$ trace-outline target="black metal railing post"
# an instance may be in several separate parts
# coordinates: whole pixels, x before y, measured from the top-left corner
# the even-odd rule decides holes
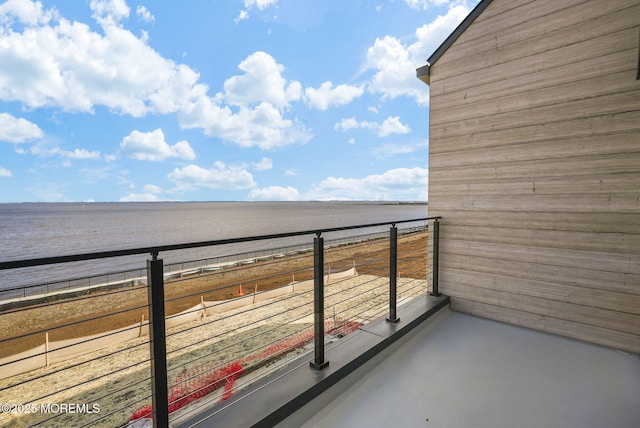
[[[324,359],[324,240],[318,232],[314,241],[314,361],[310,362],[310,366],[314,369],[321,370],[330,363]]]
[[[386,321],[396,323],[400,320],[397,316],[397,228],[395,224],[392,224],[390,231],[390,248],[389,271],[389,316]]]
[[[440,295],[438,287],[439,287],[438,281],[439,281],[439,242],[439,219],[435,218],[433,226],[433,248],[432,261],[433,259],[432,268],[432,291],[430,294],[434,296],[438,296]]]
[[[148,295],[149,309],[150,357],[152,381],[152,396],[153,424],[154,428],[168,428],[169,422],[168,386],[167,371],[164,290],[163,260],[157,258],[158,253],[154,251],[152,260],[147,260]]]

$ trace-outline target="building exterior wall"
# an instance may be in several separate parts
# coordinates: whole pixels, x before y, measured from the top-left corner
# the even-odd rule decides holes
[[[638,77],[640,41],[640,0],[494,0],[431,67],[429,216],[442,216],[440,232],[440,291],[452,297],[452,309],[621,349],[640,353],[640,81]]]

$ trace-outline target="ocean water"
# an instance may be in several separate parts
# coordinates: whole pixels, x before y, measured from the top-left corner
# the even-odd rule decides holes
[[[427,217],[427,206],[422,204],[400,204],[373,202],[164,202],[158,203],[42,203],[0,204],[0,262],[5,261],[147,247],[319,229]],[[96,274],[96,272],[107,272],[144,267],[149,256],[140,255],[88,262],[6,271],[0,271],[0,289],[4,289]],[[278,248],[312,241],[313,234],[280,241],[262,241],[161,253],[166,264],[205,258],[219,257],[271,248]],[[380,231],[380,228],[325,234],[325,239],[337,239],[345,236]]]

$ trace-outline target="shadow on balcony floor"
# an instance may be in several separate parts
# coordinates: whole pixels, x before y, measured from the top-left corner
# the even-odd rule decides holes
[[[391,353],[367,363],[342,382],[349,383],[338,391],[331,389],[281,423],[279,427],[434,427],[601,427],[636,428],[640,426],[640,356],[450,311],[446,309],[418,327]]]

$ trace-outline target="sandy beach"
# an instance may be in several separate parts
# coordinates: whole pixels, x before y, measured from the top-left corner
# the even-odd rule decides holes
[[[4,401],[17,404],[70,403],[98,404],[101,412],[92,414],[55,414],[39,412],[25,415],[0,414],[1,425],[26,426],[53,417],[45,426],[72,426],[88,423],[99,426],[122,426],[136,408],[150,403],[149,358],[148,337],[142,337],[107,349],[103,349],[0,381]],[[313,319],[312,292],[300,291],[274,299],[210,316],[168,330],[169,383],[173,386],[183,373],[205,373],[243,357],[247,376],[237,381],[240,385],[265,370],[265,366],[273,363],[267,355],[250,361],[245,357],[261,354],[261,350],[279,343],[285,338],[302,334],[311,327]],[[39,307],[0,314],[0,337],[15,336],[36,330],[48,330],[52,341],[112,330],[139,321],[146,313],[146,288],[135,288],[125,291],[104,293],[56,303],[54,315],[51,308]],[[337,271],[349,269],[355,264],[359,275],[326,285],[326,318],[365,323],[384,314],[388,303],[388,241],[382,240],[326,251],[325,267]],[[169,281],[166,288],[167,314],[175,314],[204,300],[219,300],[236,296],[241,284],[245,293],[270,289],[289,283],[293,279],[300,281],[312,278],[312,254],[262,261],[210,275],[183,278]],[[426,293],[426,231],[399,237],[400,254],[410,254],[399,259],[399,300]],[[28,348],[36,339],[27,337],[12,341],[12,347],[3,346],[1,350],[5,354]],[[93,320],[71,327],[57,327],[89,318]],[[293,355],[304,352],[306,348],[302,347],[293,351]],[[98,315],[118,313],[101,319]]]

